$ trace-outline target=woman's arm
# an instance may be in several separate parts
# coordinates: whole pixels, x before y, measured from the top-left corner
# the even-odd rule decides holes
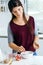
[[[35,36],[35,39],[33,45],[34,49],[38,49],[39,48],[38,39],[39,39],[38,36]]]
[[[14,43],[13,42],[14,39],[13,38],[12,32],[10,26],[8,26],[8,39],[9,47],[18,52],[26,51],[24,50],[26,49],[22,46],[18,46]]]
[[[34,48],[36,49],[40,48],[39,47],[38,39],[39,40],[37,29],[38,29],[36,22],[35,24],[35,37],[33,45]]]
[[[14,43],[12,42],[9,44],[10,48],[11,48],[16,51],[19,52],[24,52],[25,50],[26,49],[22,46],[18,46]]]

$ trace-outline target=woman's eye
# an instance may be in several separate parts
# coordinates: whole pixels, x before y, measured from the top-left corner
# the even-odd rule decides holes
[[[16,11],[13,12],[16,13]]]
[[[21,10],[19,9],[18,9],[19,11]]]

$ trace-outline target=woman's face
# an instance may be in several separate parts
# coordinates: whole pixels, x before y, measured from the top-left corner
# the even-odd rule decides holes
[[[12,14],[16,16],[16,17],[20,17],[23,16],[23,7],[19,6],[18,7],[14,7],[12,11]]]

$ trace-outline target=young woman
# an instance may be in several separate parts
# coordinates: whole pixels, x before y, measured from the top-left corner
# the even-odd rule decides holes
[[[24,9],[20,1],[21,0],[11,0],[8,2],[8,6],[10,11],[12,15],[12,18],[10,22],[9,21],[8,30],[8,41],[9,45],[13,50],[13,52],[18,52],[29,51],[33,51],[33,52],[37,49],[39,48],[39,44],[37,44],[38,37],[35,31],[35,25],[34,18],[31,16],[26,16],[24,12]]]

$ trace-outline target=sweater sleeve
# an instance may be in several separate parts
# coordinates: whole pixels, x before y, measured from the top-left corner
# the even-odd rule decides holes
[[[38,26],[36,21],[33,17],[34,24],[33,22],[34,32],[35,36],[38,36]]]
[[[37,22],[35,22],[35,36],[38,36],[38,29]]]
[[[8,27],[8,43],[14,42],[13,41],[13,35],[9,24]]]

